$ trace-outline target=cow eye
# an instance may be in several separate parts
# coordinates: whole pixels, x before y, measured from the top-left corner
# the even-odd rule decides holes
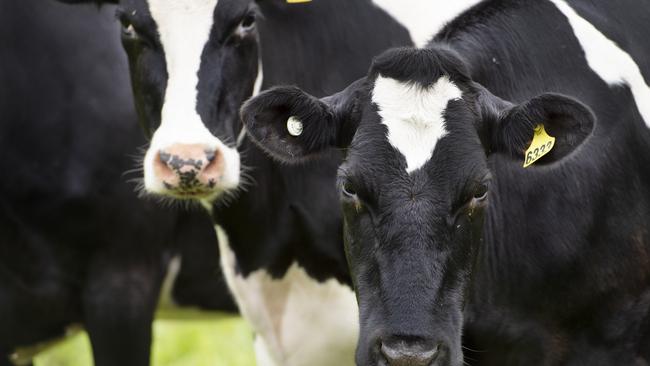
[[[240,37],[243,37],[247,35],[252,31],[254,30],[256,22],[256,18],[254,14],[253,13],[249,13],[243,18],[239,24],[235,33],[236,34]]]
[[[138,34],[133,25],[131,24],[126,24],[128,25],[123,25],[122,30],[122,36],[128,39],[136,39],[138,38]]]
[[[118,8],[117,13],[116,11],[116,16],[120,23],[122,27],[121,28],[122,37],[126,39],[138,39],[138,33],[135,28],[133,24],[131,16],[135,15],[135,11],[129,13],[124,9]]]
[[[478,201],[482,201],[486,199],[488,194],[488,188],[487,184],[481,183],[477,188],[474,193],[473,195],[473,199]]]
[[[357,197],[357,193],[353,185],[349,181],[345,181],[343,184],[341,189],[344,196],[348,198],[356,199]]]
[[[248,30],[252,29],[255,25],[256,19],[254,14],[247,14],[243,19],[240,24],[240,27],[244,30]]]

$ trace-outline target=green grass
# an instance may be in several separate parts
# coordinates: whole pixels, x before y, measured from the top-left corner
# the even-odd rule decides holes
[[[159,313],[158,319],[154,323],[154,341],[152,353],[152,366],[255,366],[252,342],[254,337],[248,325],[239,317],[227,315],[210,314],[188,311],[180,313]],[[35,366],[93,366],[89,341],[85,332],[80,332],[35,357]]]

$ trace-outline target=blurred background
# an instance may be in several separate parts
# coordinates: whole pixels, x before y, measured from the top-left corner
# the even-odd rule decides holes
[[[152,365],[180,366],[255,366],[255,361],[252,347],[253,333],[246,323],[240,317],[226,314],[208,314],[188,311],[183,314],[176,312],[172,314],[159,313],[158,319],[154,323],[154,337],[152,353]],[[85,366],[93,365],[89,341],[85,332],[81,331],[40,353],[34,360],[34,366],[67,366],[74,365]]]

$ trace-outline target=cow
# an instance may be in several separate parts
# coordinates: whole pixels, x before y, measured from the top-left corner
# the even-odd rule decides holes
[[[163,280],[176,273],[176,283],[169,281],[167,299],[177,304],[213,310],[237,311],[220,271],[215,234],[210,218],[201,210],[188,211],[162,207],[156,202],[139,200],[130,180],[135,174],[124,174],[137,166],[132,155],[145,141],[138,126],[129,85],[127,60],[115,35],[114,9],[71,9],[66,5],[38,0],[0,1],[0,153],[4,170],[0,184],[0,366],[30,363],[30,354],[14,351],[62,337],[69,326],[84,325],[89,335],[96,365],[145,365],[149,363],[151,325]],[[165,272],[171,263],[177,272]]]
[[[372,57],[389,47],[424,43],[444,22],[479,0],[464,0],[449,6],[440,6],[441,2],[407,1],[398,5],[395,1],[343,0],[314,1],[291,4],[283,0],[182,0],[121,0],[116,14],[122,25],[122,41],[129,58],[132,81],[140,122],[152,140],[143,158],[143,185],[145,193],[173,200],[198,201],[212,213],[218,236],[224,274],[243,315],[252,325],[257,335],[255,343],[258,365],[344,365],[352,363],[358,328],[356,300],[352,291],[341,236],[341,219],[334,182],[341,156],[336,153],[300,167],[283,165],[271,159],[245,137],[239,117],[239,108],[245,99],[270,86],[286,83],[299,85],[314,94],[327,95],[363,75]],[[419,16],[427,9],[437,14],[435,21]]]
[[[245,104],[241,114],[249,136],[275,158],[288,163],[308,162],[335,149],[346,153],[337,178],[344,221],[345,248],[360,309],[360,334],[356,358],[357,365],[425,366],[496,365],[650,365],[650,170],[650,103],[648,43],[650,8],[635,1],[551,0],[491,0],[475,5],[445,26],[425,49],[397,48],[376,57],[367,75],[336,94],[320,99],[290,85],[265,91]]]

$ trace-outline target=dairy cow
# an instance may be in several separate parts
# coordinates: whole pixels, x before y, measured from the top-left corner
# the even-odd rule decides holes
[[[467,0],[444,6],[439,2],[406,1],[405,8],[392,1],[344,0],[289,4],[283,0],[252,1],[230,0],[122,0],[119,4],[117,16],[123,26],[122,41],[129,57],[136,104],[142,124],[152,139],[144,158],[143,188],[147,193],[161,197],[199,201],[212,212],[217,228],[226,278],[243,314],[252,324],[257,334],[256,345],[259,365],[338,365],[351,363],[357,331],[356,307],[341,243],[341,221],[333,182],[340,156],[335,153],[316,162],[293,168],[274,162],[246,139],[239,118],[240,103],[260,89],[281,83],[296,84],[317,95],[328,94],[364,74],[372,56],[391,46],[424,43],[443,23],[478,0]],[[420,16],[426,8],[436,15],[435,21]],[[319,330],[319,337],[313,337],[314,328]]]
[[[241,116],[252,139],[282,161],[309,161],[332,148],[343,149],[347,157],[339,169],[338,182],[345,225],[345,247],[359,304],[361,328],[356,360],[358,365],[585,365],[646,365],[650,364],[650,171],[650,103],[648,43],[650,8],[635,1],[483,1],[448,24],[425,49],[393,49],[374,59],[368,75],[333,96],[318,99],[294,87],[279,87],[261,94],[244,105]]]
[[[88,331],[96,365],[145,365],[149,363],[151,324],[164,279],[168,278],[166,299],[181,305],[232,311],[236,310],[220,271],[215,234],[209,216],[199,210],[162,209],[155,202],[139,200],[131,182],[134,151],[145,143],[131,99],[126,58],[115,35],[119,29],[114,21],[114,9],[107,7],[100,12],[93,8],[71,10],[68,6],[46,0],[0,1],[0,151],[4,173],[0,182],[0,358],[0,365],[16,364],[29,364],[34,346],[62,336],[70,326],[84,325]],[[165,272],[171,263],[176,271]]]

